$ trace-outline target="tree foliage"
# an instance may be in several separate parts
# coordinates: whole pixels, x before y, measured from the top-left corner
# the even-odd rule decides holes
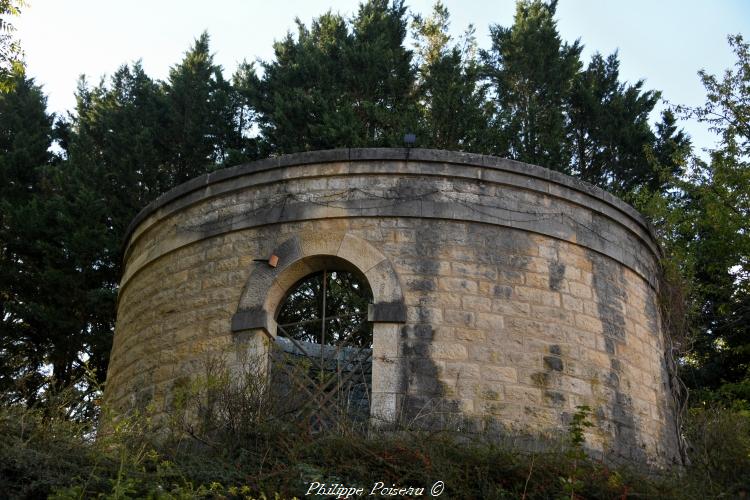
[[[619,80],[619,61],[616,53],[605,58],[597,53],[592,58],[587,68],[574,77],[569,99],[570,107],[569,129],[573,172],[577,173],[582,179],[610,190],[616,189],[627,192],[640,185],[646,185],[652,188],[658,187],[658,180],[646,155],[655,144],[655,135],[647,121],[659,98],[659,93],[654,91],[643,92],[643,80],[629,86]]]
[[[488,119],[492,110],[486,100],[486,85],[480,81],[480,65],[476,58],[477,49],[473,26],[469,26],[461,40],[451,46],[452,39],[449,33],[449,12],[439,0],[434,6],[431,16],[425,19],[417,15],[412,22],[416,47],[417,81],[417,96],[421,119],[420,125],[415,131],[420,139],[419,146],[453,150],[480,150],[487,146],[489,139]]]
[[[721,78],[703,72],[699,73],[707,94],[706,104],[696,108],[681,107],[680,111],[709,125],[720,139],[716,147],[709,151],[709,162],[696,160],[684,188],[685,194],[681,200],[686,222],[682,228],[681,241],[690,257],[694,279],[694,297],[697,311],[694,347],[687,368],[688,380],[694,388],[712,390],[722,401],[742,400],[746,406],[750,400],[750,72],[750,47],[739,34],[728,38],[737,60],[733,69],[728,69]]]
[[[39,372],[46,360],[45,351],[52,348],[47,330],[50,320],[55,320],[44,310],[45,302],[37,303],[37,297],[41,298],[42,279],[52,278],[49,267],[48,253],[55,240],[47,241],[46,235],[38,233],[55,229],[44,227],[44,215],[52,215],[43,207],[51,191],[45,182],[47,175],[46,169],[52,160],[48,150],[52,140],[52,117],[46,112],[46,100],[35,81],[16,75],[10,82],[10,92],[0,94],[0,352],[0,391],[12,399],[33,396],[38,388],[44,384],[43,377]],[[29,390],[16,388],[25,384]]]
[[[385,0],[372,0],[360,5],[358,13],[349,22],[337,14],[329,12],[314,20],[309,28],[298,19],[296,37],[290,33],[274,46],[275,60],[263,63],[263,77],[256,82],[258,89],[255,102],[260,128],[268,151],[278,153],[344,147],[401,145],[404,132],[416,126],[416,106],[413,98],[415,73],[412,63],[412,52],[404,47],[407,27],[406,7],[399,1],[390,4]]]
[[[547,2],[522,0],[516,3],[515,23],[508,28],[497,25],[490,26],[491,48],[483,53],[487,74],[492,86],[496,108],[493,125],[498,131],[499,140],[492,153],[566,172],[570,170],[571,153],[566,140],[567,108],[573,80],[581,65],[580,58],[582,47],[578,41],[570,45],[561,40],[554,18],[557,1]]]
[[[242,121],[248,99],[223,78],[220,68],[212,63],[205,33],[172,71],[168,82],[153,81],[139,63],[119,68],[109,80],[92,87],[83,77],[78,85],[76,110],[67,119],[56,119],[46,113],[46,99],[33,81],[16,76],[10,93],[0,96],[2,153],[0,157],[2,224],[0,229],[2,288],[2,330],[0,350],[0,389],[7,398],[32,404],[46,392],[77,381],[83,372],[92,368],[103,382],[111,343],[123,237],[132,218],[149,202],[178,183],[223,165],[230,158],[253,156],[252,146],[243,133],[251,124]],[[54,142],[60,153],[50,154]],[[90,388],[80,386],[83,398]]]
[[[21,75],[24,73],[23,54],[19,41],[14,38],[15,26],[8,20],[13,16],[18,16],[21,12],[21,8],[25,6],[24,0],[0,0],[0,93],[9,92],[13,87],[13,75]]]
[[[329,11],[278,40],[270,61],[240,64],[229,79],[214,59],[208,34],[203,32],[162,82],[148,76],[140,63],[125,66],[93,85],[83,77],[78,87],[76,108],[65,118],[50,115],[41,88],[32,80],[5,70],[14,46],[7,27],[8,14],[16,14],[21,2],[0,0],[2,75],[8,91],[0,95],[0,388],[5,399],[33,403],[51,389],[76,379],[89,364],[104,376],[112,333],[123,236],[129,223],[142,207],[180,182],[213,170],[263,156],[336,147],[402,146],[404,132],[416,133],[419,146],[495,154],[567,172],[625,198],[647,213],[661,235],[673,271],[686,284],[687,310],[694,343],[684,367],[691,386],[750,401],[750,338],[749,239],[750,76],[748,46],[739,35],[729,38],[738,63],[721,77],[700,72],[708,96],[705,106],[663,111],[657,124],[650,121],[661,95],[640,80],[632,83],[621,81],[619,55],[595,53],[585,66],[581,60],[582,43],[564,41],[556,28],[556,1],[519,0],[512,26],[491,25],[488,50],[478,50],[471,25],[459,39],[451,38],[449,11],[438,1],[429,16],[410,15],[402,1],[366,0],[350,18]],[[706,163],[692,157],[690,139],[680,128],[677,117],[686,115],[709,124],[721,139]],[[413,45],[406,38],[411,26]]]
[[[54,136],[53,117],[46,113],[46,98],[32,80],[16,75],[10,92],[0,96],[0,112],[3,138],[0,172],[2,179],[0,242],[2,250],[0,261],[1,286],[0,359],[0,390],[5,400],[33,403],[46,397],[46,392],[69,385],[83,374],[87,362],[104,374],[114,319],[111,312],[116,289],[116,277],[109,263],[106,225],[98,224],[96,216],[103,207],[99,186],[85,186],[63,167],[62,159],[48,152]],[[110,279],[103,281],[101,275],[109,271]]]
[[[239,102],[230,82],[223,77],[222,68],[214,63],[209,47],[209,35],[204,32],[185,55],[181,63],[171,69],[168,81],[162,86],[167,100],[165,137],[170,143],[168,165],[173,184],[177,184],[214,169],[224,164],[232,149],[241,149],[242,135],[239,119]]]
[[[276,322],[283,326],[290,337],[300,340],[331,345],[355,345],[361,347],[372,347],[372,325],[366,322],[368,304],[372,301],[372,294],[367,283],[361,277],[346,271],[326,271],[307,276],[289,292],[280,306]]]

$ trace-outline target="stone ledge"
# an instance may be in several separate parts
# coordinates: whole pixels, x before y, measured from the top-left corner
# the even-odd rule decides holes
[[[138,226],[148,218],[161,210],[169,203],[203,188],[204,192],[200,199],[212,197],[211,185],[247,175],[280,168],[317,163],[396,160],[444,163],[478,167],[509,172],[558,184],[586,194],[602,201],[631,218],[655,241],[651,227],[639,213],[628,204],[599,188],[569,176],[538,166],[492,156],[478,154],[426,149],[388,148],[350,148],[298,153],[264,159],[206,174],[188,181],[163,194],[140,211],[127,228],[123,244],[123,255],[127,255],[130,239]]]
[[[263,309],[253,309],[249,310],[240,310],[232,316],[231,323],[231,328],[232,332],[237,333],[242,331],[258,329],[262,330],[267,334],[269,334],[268,313]]]
[[[625,237],[631,229],[623,226],[623,235],[616,243],[591,231],[595,230],[570,218],[544,218],[542,213],[539,220],[505,220],[507,209],[487,207],[474,211],[468,206],[460,206],[448,201],[439,202],[422,200],[371,208],[360,208],[357,200],[341,202],[339,207],[322,214],[319,204],[308,202],[284,203],[284,214],[272,218],[275,223],[284,223],[331,218],[415,218],[491,224],[566,241],[605,255],[621,263],[649,282],[652,287],[657,287],[652,268],[656,261],[645,257],[644,252],[655,251],[639,239],[644,246],[641,252],[637,246],[626,246],[630,237]],[[150,262],[188,244],[234,231],[253,229],[267,224],[269,218],[266,212],[235,217],[231,224],[221,223],[209,223],[179,234],[167,233],[160,236],[159,243],[145,253],[129,254],[125,259],[130,259],[121,280],[122,287],[143,267]],[[296,260],[299,250],[289,249],[295,255],[288,255],[284,249],[279,249],[276,253],[284,263]],[[339,256],[350,259],[353,257],[345,252]],[[365,266],[361,271],[365,272],[372,266]]]

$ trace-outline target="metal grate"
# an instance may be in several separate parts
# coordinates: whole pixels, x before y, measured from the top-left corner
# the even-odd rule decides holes
[[[291,414],[309,423],[315,431],[355,423],[366,425],[369,415],[371,393],[372,327],[367,321],[367,306],[372,300],[369,287],[363,279],[350,272],[324,269],[301,280],[288,293],[277,315],[278,335],[274,343],[274,368],[272,374],[276,390],[283,391],[283,399]]]

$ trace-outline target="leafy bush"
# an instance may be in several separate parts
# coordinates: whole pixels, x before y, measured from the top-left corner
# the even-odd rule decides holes
[[[91,444],[88,440],[91,430],[90,426],[70,421],[55,415],[47,415],[41,410],[27,410],[21,407],[9,407],[0,409],[0,491],[11,493],[20,498],[43,498],[55,488],[70,484],[71,479],[78,475],[89,475],[92,463],[89,451]]]
[[[692,469],[697,472],[707,497],[728,494],[734,496],[746,496],[750,490],[750,411],[744,410],[713,408],[695,408],[690,410],[690,415],[686,422],[686,434],[691,447],[690,458],[692,462]]]
[[[691,413],[687,430],[693,446],[691,467],[659,476],[622,467],[613,468],[584,454],[588,409],[581,406],[571,421],[567,449],[530,453],[487,439],[487,435],[407,430],[362,432],[359,425],[320,433],[280,413],[259,373],[237,377],[219,363],[209,366],[203,378],[184,382],[166,419],[146,412],[104,419],[96,440],[92,423],[72,421],[52,406],[28,409],[16,406],[0,407],[0,491],[11,498],[243,498],[303,498],[313,483],[361,487],[366,495],[378,481],[385,486],[425,488],[424,497],[438,480],[446,487],[442,498],[700,498],[743,495],[750,473],[750,417],[744,411],[702,410]]]

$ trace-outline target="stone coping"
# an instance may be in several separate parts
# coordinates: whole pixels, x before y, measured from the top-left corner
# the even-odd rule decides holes
[[[206,188],[216,183],[256,173],[293,166],[334,162],[355,161],[407,161],[449,163],[498,170],[548,181],[583,193],[610,205],[637,223],[651,238],[651,248],[656,250],[656,258],[661,257],[661,251],[650,225],[638,211],[620,199],[602,189],[570,176],[535,165],[488,155],[440,150],[413,148],[345,148],[297,153],[267,158],[201,175],[179,185],[155,199],[140,211],[128,226],[123,243],[123,257],[125,261],[131,238],[137,227],[149,217],[170,203],[195,191]],[[206,189],[202,199],[219,196],[224,193],[214,193]]]

